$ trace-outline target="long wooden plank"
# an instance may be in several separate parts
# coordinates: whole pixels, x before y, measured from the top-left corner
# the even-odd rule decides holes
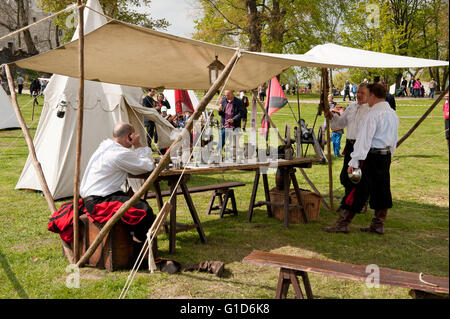
[[[231,188],[236,187],[241,187],[246,185],[245,183],[233,182],[226,182],[228,183],[214,184],[201,186],[189,187],[188,190],[190,194],[196,193],[214,190],[219,189]],[[156,198],[157,192],[148,192],[147,195],[146,199]],[[166,197],[171,195],[170,191],[166,190],[167,191],[161,191],[161,197]],[[178,188],[177,192],[177,196],[183,194],[182,190]]]
[[[345,279],[365,282],[370,274],[366,272],[366,266],[346,263],[323,260],[279,254],[261,251],[254,251],[242,260],[243,262],[261,264],[269,266],[281,267],[296,270],[332,276]],[[431,286],[420,281],[419,274],[410,272],[380,267],[379,270],[380,273],[379,284],[401,287],[430,292],[438,293],[449,294],[449,277],[440,277],[429,275],[424,275],[423,280],[438,286]]]
[[[231,170],[255,170],[264,167],[282,167],[286,166],[303,167],[310,167],[314,163],[319,163],[321,159],[315,158],[297,158],[299,159],[287,160],[279,159],[275,162],[262,162],[247,164],[226,165],[206,167],[188,167],[184,170],[184,174],[189,175],[195,174],[210,173],[214,173],[223,172]],[[183,171],[183,169],[165,169],[160,172],[159,176],[163,177],[165,176],[180,175]],[[134,175],[128,174],[132,178],[146,178],[149,174]]]

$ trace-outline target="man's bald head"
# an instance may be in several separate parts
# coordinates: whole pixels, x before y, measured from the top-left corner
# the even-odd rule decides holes
[[[134,132],[133,126],[128,123],[124,122],[119,122],[114,126],[113,133],[113,137],[116,138],[122,138],[129,135]]]

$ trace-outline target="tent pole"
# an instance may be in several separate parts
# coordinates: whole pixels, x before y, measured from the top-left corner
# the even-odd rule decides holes
[[[80,166],[82,147],[83,125],[84,101],[84,7],[82,7],[82,0],[76,0],[79,7],[78,16],[79,42],[79,80],[78,103],[77,139],[76,150],[76,161],[75,166],[74,187],[73,210],[73,229],[74,233],[73,242],[73,247],[75,262],[78,262],[79,252],[79,200],[80,170]]]
[[[441,100],[449,89],[448,85],[447,87],[433,103],[430,107],[422,116],[411,128],[402,138],[398,140],[396,147],[398,148],[417,128],[426,118],[437,105]]]
[[[181,142],[182,138],[186,133],[190,133],[192,130],[194,122],[198,119],[210,101],[214,96],[219,87],[223,84],[225,80],[228,76],[237,62],[241,55],[240,49],[238,49],[226,66],[223,71],[214,83],[209,89],[205,96],[201,100],[197,108],[187,123],[186,126],[161,159],[160,162],[151,173],[139,190],[126,202],[122,205],[118,211],[109,219],[85,253],[78,261],[76,265],[81,268],[88,260],[116,222],[120,220],[124,213],[142,197],[151,185],[155,182],[162,170],[166,168],[169,163],[171,151],[177,144]]]
[[[12,104],[22,130],[24,134],[35,170],[50,211],[52,213],[57,210],[55,205],[54,200],[48,187],[41,165],[38,160],[32,139],[23,117],[17,100],[17,96],[15,91],[14,82],[9,66],[6,64],[4,64],[7,77],[9,87],[11,95]],[[72,250],[69,244],[61,240],[66,257],[67,257],[71,263],[73,260]]]
[[[330,136],[330,125],[329,120],[330,119],[326,118],[326,122],[327,150],[328,169],[329,177],[329,194],[330,208],[330,212],[334,212],[333,188],[332,167],[331,149]],[[326,68],[322,68],[322,92],[324,112],[325,114],[329,112],[328,94],[329,90],[328,77],[328,71]]]

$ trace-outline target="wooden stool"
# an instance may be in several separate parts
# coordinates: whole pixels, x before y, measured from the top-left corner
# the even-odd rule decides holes
[[[109,271],[114,271],[120,269],[131,269],[141,249],[142,245],[133,241],[132,237],[127,228],[126,224],[121,220],[112,227],[112,228],[108,234],[89,259],[86,265],[98,268],[105,269]],[[90,222],[86,215],[82,215],[80,218],[80,229],[81,255],[85,253],[97,236],[101,229],[101,225],[96,225]],[[155,257],[157,252],[157,241],[153,240],[152,250]]]
[[[213,190],[212,195],[211,193],[210,201],[208,206],[207,215],[210,215],[212,210],[216,210],[221,209],[219,214],[221,219],[225,214],[232,214],[236,215],[238,214],[236,202],[233,189],[225,188],[223,189],[217,189]],[[232,210],[226,208],[228,203],[229,198],[231,200],[232,206]],[[219,206],[213,206],[216,197],[220,198],[219,199]]]

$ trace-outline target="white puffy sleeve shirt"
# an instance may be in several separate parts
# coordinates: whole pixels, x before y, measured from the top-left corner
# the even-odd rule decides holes
[[[84,174],[80,187],[80,195],[83,199],[88,196],[106,196],[121,190],[121,186],[125,183],[128,173],[135,175],[142,174],[153,170],[154,166],[153,161],[150,157],[152,153],[150,147],[142,147],[135,150],[126,148],[119,144],[111,140],[104,140],[91,157]]]
[[[332,119],[330,121],[330,126],[332,130],[336,130],[343,129],[347,126],[347,133],[346,138],[356,140],[359,131],[361,127],[361,125],[370,109],[368,104],[364,104],[360,105],[356,102],[352,102],[345,110],[342,115],[334,114]]]
[[[351,159],[348,165],[355,168],[359,168],[359,161],[365,160],[370,149],[371,148],[384,148],[389,147],[392,157],[395,151],[398,138],[398,132],[399,120],[394,110],[392,110],[387,102],[381,102],[374,105],[367,114],[365,119],[361,125],[354,146],[354,150],[351,154]]]

